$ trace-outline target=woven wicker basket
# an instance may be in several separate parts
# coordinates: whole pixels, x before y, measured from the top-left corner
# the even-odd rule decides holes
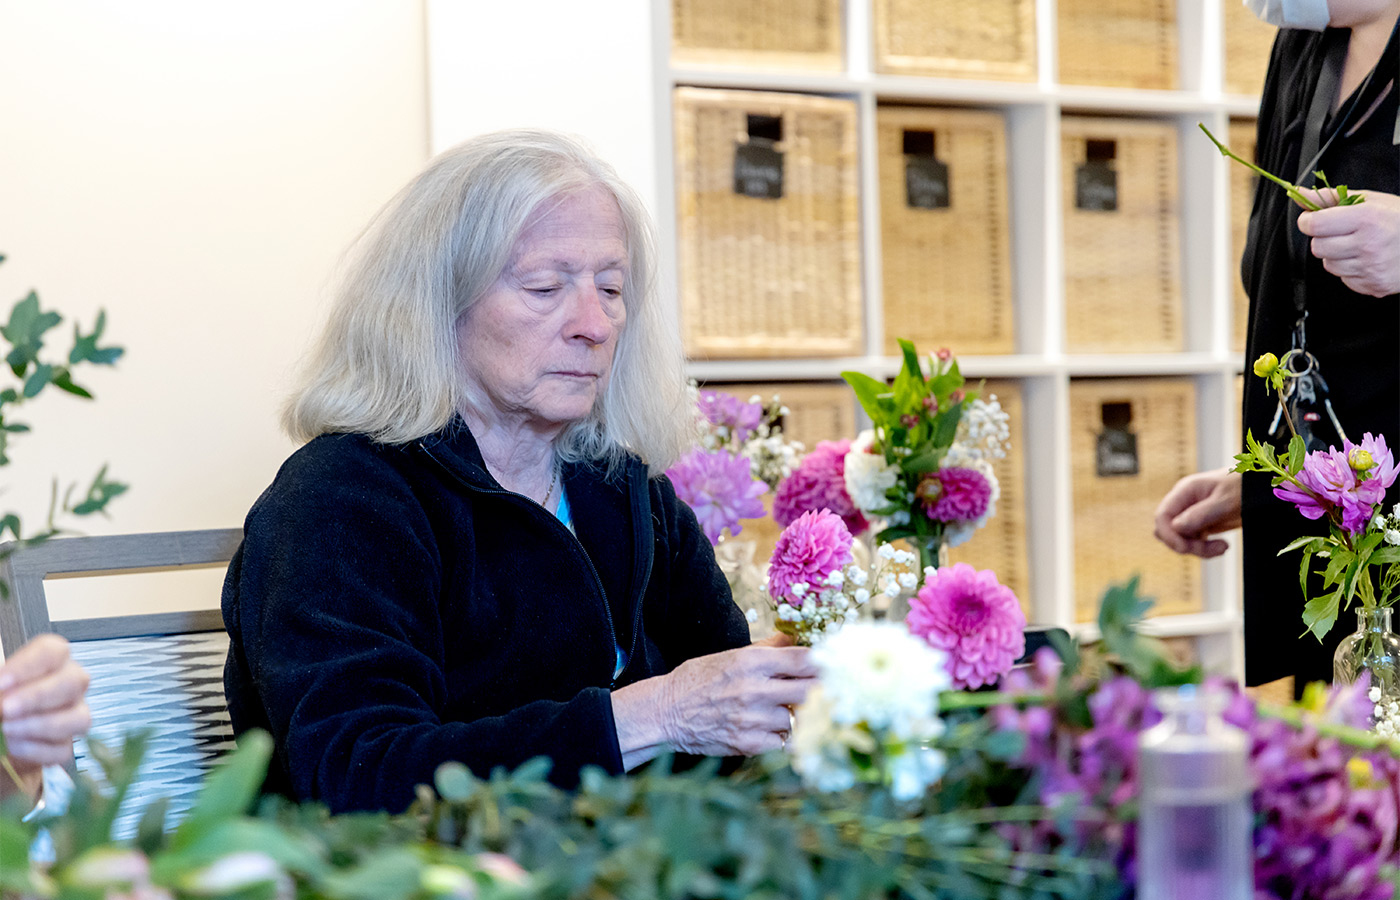
[[[672,57],[675,64],[723,65],[747,67],[760,66],[832,70],[841,70],[843,66],[842,0],[672,0]]]
[[[856,399],[850,387],[844,383],[773,382],[769,383],[709,383],[705,388],[728,392],[746,401],[756,395],[766,402],[777,394],[789,411],[783,422],[784,435],[789,439],[801,442],[808,451],[814,448],[819,441],[848,439],[856,436]],[[739,539],[754,541],[756,545],[755,561],[766,566],[782,528],[772,518],[772,492],[763,497],[768,516],[760,520],[743,520]]]
[[[1061,122],[1066,325],[1066,348],[1071,352],[1171,352],[1183,349],[1183,333],[1179,278],[1177,135],[1174,125],[1159,122],[1097,117],[1064,117]],[[1088,173],[1110,169],[1117,188],[1111,192],[1117,208],[1110,211],[1079,207],[1081,167]],[[1090,193],[1089,199],[1107,199]]]
[[[1246,346],[1248,309],[1249,303],[1240,274],[1240,262],[1244,251],[1253,199],[1258,177],[1242,165],[1229,162],[1231,244],[1232,322],[1232,348],[1237,352],[1243,352]],[[1256,147],[1256,123],[1252,120],[1235,120],[1230,123],[1228,140],[1231,149],[1245,159],[1254,160]]]
[[[899,355],[897,338],[904,337],[923,347],[948,346],[960,354],[1005,354],[1015,352],[1013,322],[1004,117],[995,112],[882,106],[877,113],[886,354]],[[936,189],[947,188],[938,200],[947,206],[929,207],[929,192],[917,183],[925,163],[943,167]],[[933,155],[906,156],[910,139],[929,145]]]
[[[1176,0],[1057,0],[1058,18],[1059,80],[1062,84],[1117,86],[1144,89],[1169,90],[1177,86],[1177,47]]]
[[[1229,93],[1256,96],[1261,92],[1274,39],[1277,34],[1277,29],[1261,21],[1242,3],[1231,0],[1224,0],[1224,28],[1224,90]]]
[[[1030,594],[1030,578],[1027,548],[1026,492],[1022,390],[1019,382],[1011,380],[988,380],[981,395],[986,400],[994,394],[1010,418],[1010,446],[1006,457],[993,464],[1000,487],[1000,496],[995,514],[970,541],[949,551],[950,562],[967,562],[977,568],[993,570],[1000,582],[1013,590],[1031,621]]]
[[[1200,562],[1194,557],[1177,554],[1153,537],[1155,507],[1179,478],[1196,470],[1194,388],[1190,379],[1086,379],[1071,383],[1070,398],[1076,621],[1095,621],[1104,589],[1140,573],[1142,593],[1156,598],[1151,615],[1179,614],[1201,610]],[[1124,430],[1135,436],[1135,455],[1116,440]]]
[[[851,101],[809,96],[681,87],[675,90],[679,259],[682,319],[687,353],[694,357],[807,357],[852,355],[863,349],[856,160],[856,105]],[[781,139],[772,147],[783,154],[781,199],[746,196],[735,192],[736,158],[758,116],[780,121]]]
[[[1036,30],[1033,0],[873,0],[873,23],[876,71],[897,74],[1031,81],[1036,78]]]

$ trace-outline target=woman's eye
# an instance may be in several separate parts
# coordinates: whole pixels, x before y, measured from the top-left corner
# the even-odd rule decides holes
[[[605,295],[612,298],[620,298],[622,295],[622,290],[620,287],[608,286],[602,286],[599,290]]]
[[[530,293],[540,296],[547,296],[554,293],[559,289],[557,285],[552,286],[534,287],[527,287],[526,290]]]

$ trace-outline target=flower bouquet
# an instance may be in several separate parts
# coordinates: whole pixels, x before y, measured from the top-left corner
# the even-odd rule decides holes
[[[983,402],[975,390],[969,390],[950,351],[944,349],[929,357],[929,371],[926,375],[912,343],[901,339],[903,365],[892,386],[859,372],[842,373],[874,426],[851,441],[821,442],[775,491],[774,518],[785,527],[805,512],[826,508],[841,516],[853,534],[860,534],[877,521],[879,543],[907,539],[918,551],[921,568],[938,567],[941,547],[962,544],[993,515],[1001,491],[991,463],[1005,456],[1009,435],[1008,418],[994,396]]]
[[[1343,447],[1308,452],[1284,403],[1280,408],[1292,434],[1285,457],[1280,458],[1271,445],[1257,441],[1251,433],[1246,435],[1246,452],[1238,455],[1235,471],[1269,473],[1275,496],[1292,503],[1308,520],[1326,519],[1327,535],[1299,537],[1279,553],[1301,550],[1300,585],[1307,599],[1302,616],[1307,629],[1321,639],[1334,627],[1340,611],[1356,603],[1361,628],[1338,648],[1333,677],[1346,684],[1365,676],[1376,730],[1388,735],[1400,735],[1400,644],[1388,627],[1390,609],[1400,588],[1400,507],[1387,517],[1380,504],[1397,477],[1397,465],[1383,437],[1366,433],[1358,445],[1343,437]],[[1279,391],[1292,375],[1290,364],[1297,352],[1289,352],[1282,361],[1268,352],[1255,361],[1253,372]],[[1324,593],[1307,598],[1314,559],[1326,562],[1318,567]]]

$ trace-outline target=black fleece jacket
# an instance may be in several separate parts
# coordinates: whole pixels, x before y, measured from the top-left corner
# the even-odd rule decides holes
[[[562,480],[572,508],[577,538],[541,505],[503,489],[487,471],[472,435],[458,419],[442,433],[409,444],[385,446],[358,434],[321,435],[292,455],[246,517],[244,542],[230,565],[223,592],[223,614],[231,642],[224,680],[234,729],[266,728],[276,741],[267,787],[301,800],[319,800],[336,812],[363,809],[403,810],[441,763],[457,759],[482,776],[544,754],[553,760],[552,781],[570,787],[586,764],[622,772],[609,689],[668,672],[687,659],[747,644],[749,630],[693,514],[665,478],[650,479],[635,458],[610,478],[596,465],[566,465]],[[628,664],[614,681],[615,643],[628,652]]]

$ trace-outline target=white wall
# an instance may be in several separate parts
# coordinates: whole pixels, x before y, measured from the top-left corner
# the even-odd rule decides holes
[[[11,442],[12,465],[0,470],[0,511],[17,510],[32,532],[47,507],[50,478],[88,480],[104,460],[132,490],[112,504],[110,521],[85,519],[84,531],[102,533],[236,526],[292,448],[275,423],[290,372],[324,313],[322,290],[340,252],[378,207],[428,158],[424,17],[421,0],[248,0],[232,5],[191,4],[177,0],[0,0],[0,254],[0,311],[36,288],[44,305],[90,326],[98,308],[107,310],[110,339],[128,350],[116,369],[81,373],[97,402],[81,402],[50,389],[19,416],[36,430]],[[113,614],[168,607],[162,597],[114,589],[81,614]],[[72,327],[67,321],[51,342],[65,353]],[[217,606],[217,579],[200,595]]]
[[[536,126],[562,130],[584,137],[641,195],[650,210],[656,212],[655,105],[656,76],[651,49],[653,20],[651,0],[427,0],[431,141],[435,153],[475,134],[508,127]]]

